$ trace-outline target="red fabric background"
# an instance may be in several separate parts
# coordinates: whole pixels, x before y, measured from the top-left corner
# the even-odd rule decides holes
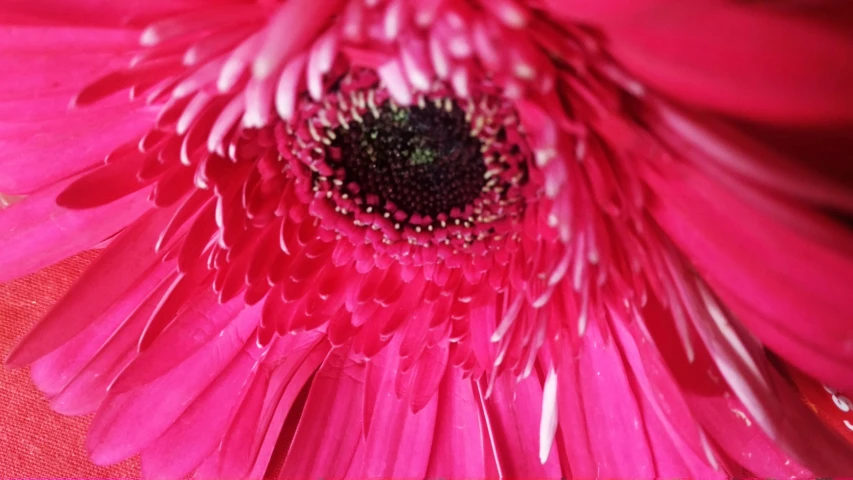
[[[66,417],[52,412],[48,402],[32,384],[27,370],[0,367],[0,477],[38,477],[139,478],[139,465],[136,459],[108,468],[95,467],[87,458],[84,446],[84,439],[89,421],[89,417]],[[0,284],[0,354],[4,359],[14,345],[58,299],[70,286],[96,254],[86,253],[62,262],[45,270],[6,284]]]
[[[105,469],[90,464],[85,452],[84,441],[89,417],[65,417],[52,412],[47,401],[32,384],[26,370],[15,370],[3,367],[0,371],[0,477],[61,477],[140,478],[138,458]],[[14,345],[61,296],[97,254],[89,251],[26,277],[0,286],[0,353],[4,359]],[[790,372],[808,405],[827,423],[834,427],[853,443],[853,431],[844,424],[845,420],[853,424],[853,404],[846,413],[833,401],[833,397],[819,383],[796,372]],[[849,395],[841,401],[848,401]]]

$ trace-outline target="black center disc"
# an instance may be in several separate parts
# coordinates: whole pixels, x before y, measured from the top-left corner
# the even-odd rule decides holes
[[[345,185],[356,184],[358,188],[350,193],[365,198],[370,194],[376,195],[383,203],[390,202],[407,214],[429,215],[433,218],[442,213],[448,214],[455,207],[462,208],[478,198],[485,183],[486,166],[480,153],[481,141],[470,134],[470,128],[462,110],[454,106],[450,111],[427,102],[424,107],[400,108],[393,109],[386,103],[379,110],[379,118],[367,113],[361,123],[351,122],[349,130],[338,128],[330,148],[340,149],[340,160],[345,170]]]

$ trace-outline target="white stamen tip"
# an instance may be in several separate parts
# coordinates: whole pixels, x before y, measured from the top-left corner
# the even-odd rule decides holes
[[[556,372],[552,367],[545,382],[543,389],[542,412],[540,424],[539,441],[539,458],[541,463],[545,464],[549,456],[555,437],[558,421],[558,415],[557,392],[558,381]]]
[[[159,41],[159,37],[155,29],[151,28],[148,28],[142,32],[139,42],[143,46],[151,46],[156,45]]]

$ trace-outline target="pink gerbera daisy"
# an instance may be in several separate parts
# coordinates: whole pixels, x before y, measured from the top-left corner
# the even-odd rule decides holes
[[[0,9],[0,192],[26,197],[0,214],[0,279],[11,279],[98,245],[106,247],[80,280],[15,349],[8,363],[31,366],[34,381],[61,414],[95,414],[86,443],[94,462],[107,465],[140,453],[148,477],[349,477],[785,477],[853,474],[853,447],[806,406],[784,373],[787,364],[841,391],[853,391],[853,253],[850,133],[853,119],[853,11],[846,1],[520,0],[5,0]]]

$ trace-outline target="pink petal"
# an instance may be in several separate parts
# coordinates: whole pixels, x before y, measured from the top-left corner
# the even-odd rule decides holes
[[[611,324],[620,349],[635,381],[635,389],[642,414],[643,423],[654,458],[658,477],[669,478],[679,477],[694,478],[724,478],[727,474],[725,467],[710,448],[698,420],[694,417],[686,398],[686,392],[696,392],[695,388],[679,381],[671,371],[687,377],[709,377],[715,373],[706,354],[688,362],[684,355],[669,359],[670,365],[666,364],[649,334],[638,322],[621,319]],[[665,335],[661,340],[662,346],[669,342],[668,338],[673,328],[672,319],[660,317],[656,315],[669,316],[664,310],[644,312],[643,324],[658,324]],[[712,468],[713,463],[717,465],[718,471]]]
[[[220,375],[223,370],[243,348],[257,324],[258,319],[252,316],[240,317],[213,340],[178,367],[149,384],[132,391],[108,395],[92,422],[86,444],[93,462],[100,465],[118,462],[142,450],[166,431],[181,415],[192,402]]]
[[[29,193],[57,182],[100,162],[114,149],[126,141],[139,137],[150,127],[154,110],[129,107],[125,98],[120,103],[108,102],[86,110],[67,110],[70,100],[93,76],[112,69],[128,60],[120,54],[134,46],[133,32],[103,29],[3,25],[0,19],[0,70],[5,71],[0,83],[0,162],[3,174],[0,178],[0,191],[7,193]],[[49,158],[52,168],[35,168]]]
[[[56,202],[58,206],[74,209],[85,209],[106,205],[140,190],[155,180],[153,179],[143,182],[136,176],[142,165],[144,158],[141,154],[104,165],[82,175],[74,181],[56,197]]]
[[[267,467],[271,461],[282,462],[280,450],[283,435],[289,434],[288,440],[292,440],[298,421],[298,416],[301,412],[299,401],[307,398],[308,384],[332,348],[322,332],[315,332],[319,335],[304,334],[299,336],[297,343],[301,349],[303,345],[310,347],[305,357],[301,357],[288,351],[288,361],[292,357],[298,357],[299,361],[293,360],[299,366],[291,373],[286,371],[288,362],[278,365],[272,380],[276,393],[281,392],[281,396],[274,395],[265,398],[262,419],[262,424],[267,426],[266,432],[259,428],[258,449],[254,465],[249,475],[252,478],[258,478],[267,473]],[[300,351],[294,346],[293,351]]]
[[[561,382],[559,396],[564,399],[568,396],[578,396],[577,400],[581,405],[581,411],[572,408],[570,412],[581,413],[585,419],[573,419],[570,424],[580,424],[584,426],[589,453],[594,460],[593,464],[599,475],[610,478],[643,477],[653,477],[657,475],[651,448],[644,429],[644,421],[638,403],[639,393],[632,388],[618,346],[611,341],[605,341],[601,329],[606,327],[603,321],[590,321],[583,339],[576,367],[577,375],[576,384]],[[584,454],[583,450],[574,452],[569,439],[569,462]],[[585,471],[575,472],[573,465],[573,473],[580,476],[586,475]],[[562,367],[571,367],[570,363]]]
[[[141,457],[143,474],[148,478],[182,478],[189,474],[212,452],[216,449],[227,426],[233,408],[244,391],[241,387],[251,376],[253,369],[258,363],[257,346],[250,343],[172,425],[164,434],[142,452]]]
[[[295,337],[288,337],[277,340],[264,360],[257,368],[257,373],[241,387],[245,390],[232,413],[232,417],[217,449],[197,470],[197,474],[202,478],[258,478],[264,475],[266,467],[282,433],[282,426],[308,381],[328,353],[329,346],[320,335],[305,334]],[[262,471],[254,473],[255,468]]]
[[[542,387],[538,379],[532,376],[514,385],[515,379],[506,374],[497,379],[491,396],[486,399],[480,399],[486,420],[486,426],[494,446],[501,477],[520,478],[560,478],[562,474],[560,467],[560,460],[553,449],[544,464],[539,459],[539,423],[542,410]],[[484,386],[481,380],[479,391],[484,393]]]
[[[774,448],[785,452],[819,476],[833,476],[844,475],[853,470],[853,447],[828,426],[819,420],[812,410],[803,402],[798,391],[766,360],[764,347],[732,322],[709,292],[702,287],[700,293],[708,313],[703,318],[695,312],[691,315],[693,324],[707,346],[711,355],[721,374],[753,420],[769,437]],[[780,468],[778,462],[770,462],[762,468],[775,470]],[[735,451],[742,452],[741,446],[736,446]],[[758,452],[766,457],[766,452]]]
[[[483,446],[484,433],[479,418],[478,404],[475,398],[474,386],[471,380],[462,378],[463,370],[456,368],[447,368],[437,396],[438,409],[435,415],[436,426],[432,444],[432,449],[426,474],[426,478],[486,478],[484,459],[485,452]]]
[[[281,470],[287,478],[341,477],[347,472],[362,434],[360,425],[365,375],[365,366],[350,359],[347,347],[339,347],[331,352],[317,373],[311,387],[304,411],[291,446]]]
[[[732,476],[744,476],[752,474],[764,478],[804,478],[813,477],[812,473],[794,461],[779,449],[778,445],[769,438],[754,421],[743,404],[733,397],[694,395],[690,395],[690,403],[696,413],[696,420],[701,422],[710,437],[714,439],[721,449],[738,464],[746,468],[739,472],[732,472]]]
[[[56,396],[51,399],[51,405],[57,412],[68,415],[93,414],[107,396],[108,388],[130,362],[136,357],[138,340],[149,318],[174,275],[169,275],[145,298],[93,357]]]
[[[71,339],[110,307],[119,297],[139,280],[153,262],[152,245],[169,215],[168,211],[162,210],[149,213],[116,238],[100,257],[94,261],[73,287],[69,291],[16,347],[6,361],[13,365],[25,365],[46,354]],[[51,223],[36,225],[38,229],[52,228],[59,231],[41,233],[37,230],[29,235],[26,228],[12,230],[17,234],[0,247],[0,255],[13,251],[20,257],[3,260],[14,265],[3,273],[25,273],[25,267],[38,268],[89,247],[105,238],[127,222],[128,210],[136,209],[141,212],[138,204],[146,205],[138,196],[130,196],[128,202],[120,201],[103,208],[81,212],[68,211],[51,219]],[[45,201],[37,196],[28,199],[0,215],[0,223],[25,214],[34,206]],[[35,257],[28,262],[22,261],[32,255],[22,245],[24,239],[45,249],[44,257]],[[79,225],[80,217],[86,218],[95,212],[107,215],[92,216],[92,220]],[[68,233],[76,234],[71,242]],[[80,245],[81,239],[87,243]],[[25,216],[21,220],[30,220]]]
[[[0,177],[0,190],[12,194],[28,194],[52,185],[75,174],[102,163],[107,156],[122,143],[138,137],[149,128],[153,117],[143,112],[111,107],[94,109],[80,114],[75,110],[57,117],[32,123],[21,122],[13,125],[0,122],[0,167],[3,173]],[[39,168],[39,163],[50,160],[50,168]]]
[[[849,367],[853,354],[853,308],[849,300],[849,285],[853,284],[853,259],[844,251],[817,243],[769,217],[734,195],[692,167],[677,168],[674,164],[669,176],[654,180],[654,189],[660,200],[655,203],[652,212],[658,222],[735,314],[755,335],[789,362],[826,383],[849,389],[853,388],[853,375]],[[779,337],[778,331],[790,332],[788,342]]]
[[[156,339],[151,346],[143,350],[137,358],[123,371],[121,377],[110,387],[113,392],[125,392],[152,382],[191,356],[204,346],[239,316],[258,315],[254,309],[245,309],[240,298],[223,305],[218,304],[215,293],[206,289],[189,300],[188,305]]]
[[[111,340],[113,335],[133,312],[172,270],[172,266],[157,261],[140,279],[125,292],[102,314],[85,329],[68,342],[33,363],[31,370],[33,381],[47,396],[51,397],[62,391],[91,361]]]
[[[137,45],[138,35],[133,30],[56,25],[45,26],[3,24],[0,19],[0,67],[5,73],[0,80],[0,110],[2,121],[9,122],[13,119],[15,123],[63,116],[71,98],[90,81],[127,64],[129,57],[128,52]]]
[[[823,26],[818,22],[778,8],[752,4],[734,5],[723,2],[706,2],[700,6],[682,3],[667,9],[665,13],[652,12],[609,30],[611,52],[635,75],[647,85],[688,104],[752,119],[789,124],[819,124],[848,122],[853,120],[853,90],[849,87],[853,80],[853,64],[847,60],[853,55],[853,39],[841,31]]]
[[[378,388],[365,391],[365,395],[376,395],[376,401],[365,440],[365,450],[360,477],[369,478],[377,477],[392,478],[419,478],[424,477],[429,459],[435,426],[437,399],[434,394],[428,404],[417,413],[413,413],[407,398],[398,398],[395,392],[395,382],[398,376],[399,356],[394,349],[390,348],[370,360],[367,373],[368,377],[379,377]]]

